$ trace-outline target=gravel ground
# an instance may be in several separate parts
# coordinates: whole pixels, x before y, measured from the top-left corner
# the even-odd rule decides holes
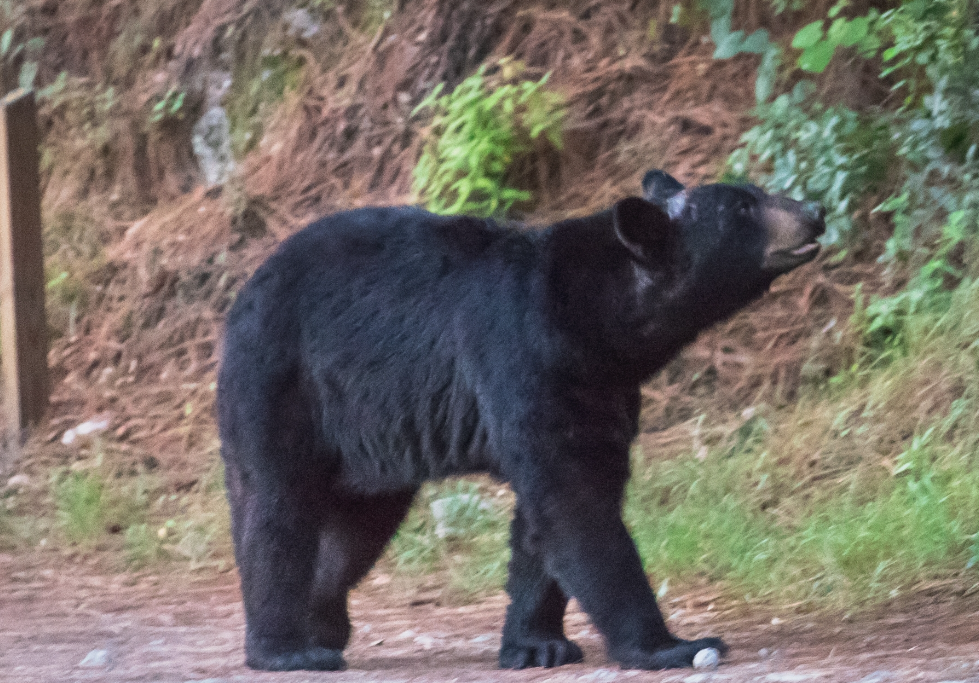
[[[692,683],[758,681],[770,683],[871,683],[979,681],[979,596],[918,596],[900,606],[892,606],[844,620],[838,616],[785,614],[718,607],[709,592],[689,594],[665,602],[674,628],[681,636],[724,635],[733,650],[716,671],[625,672],[607,659],[600,639],[581,612],[569,612],[566,631],[585,649],[586,663],[549,670],[501,671],[494,668],[506,598],[498,594],[464,606],[440,604],[438,586],[404,587],[376,573],[353,595],[351,607],[355,635],[346,653],[350,669],[340,673],[261,673],[248,670],[242,664],[243,618],[235,573],[106,574],[93,563],[66,560],[56,552],[40,554],[0,554],[0,680],[22,683],[75,681],[183,683],[190,680],[217,683],[268,681],[295,683],[302,681],[356,682],[535,681],[600,683],[638,681]]]

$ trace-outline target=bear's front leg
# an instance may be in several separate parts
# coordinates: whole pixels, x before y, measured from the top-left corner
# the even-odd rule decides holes
[[[575,468],[569,468],[559,478],[562,482],[552,479],[536,498],[521,497],[528,503],[526,508],[533,541],[541,548],[546,572],[556,578],[564,591],[575,598],[605,638],[610,656],[626,668],[663,669],[691,666],[697,651],[706,648],[716,648],[723,654],[728,648],[718,637],[686,641],[675,637],[668,630],[644,571],[636,548],[621,518],[621,487],[606,477],[581,475],[568,477]]]
[[[507,588],[511,601],[507,611],[499,659],[500,667],[518,669],[537,666],[552,667],[583,661],[583,654],[578,645],[564,636],[563,620],[568,599],[554,578],[544,570],[543,559],[535,550],[529,537],[523,511],[518,504],[511,527],[511,555]]]

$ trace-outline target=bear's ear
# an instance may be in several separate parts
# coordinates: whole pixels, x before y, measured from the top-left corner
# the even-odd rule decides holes
[[[642,181],[643,196],[646,200],[655,204],[674,218],[682,212],[685,186],[662,170],[655,169],[647,172]]]
[[[612,210],[615,234],[620,243],[638,260],[647,263],[668,260],[672,255],[673,247],[677,238],[676,232],[677,228],[667,214],[657,205],[637,197],[628,197],[615,204]]]

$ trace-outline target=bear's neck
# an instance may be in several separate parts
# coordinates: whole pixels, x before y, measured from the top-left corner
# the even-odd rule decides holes
[[[691,264],[684,264],[673,273],[659,273],[643,269],[615,237],[610,211],[583,218],[562,221],[544,231],[541,243],[545,287],[542,306],[552,318],[576,359],[573,365],[592,376],[628,384],[645,381],[669,362],[702,331],[727,318],[745,305],[743,288],[718,288],[718,283]]]
[[[545,286],[541,305],[562,337],[573,361],[568,371],[589,374],[590,380],[623,384],[639,384],[660,369],[697,335],[697,320],[691,320],[681,306],[673,304],[666,278],[637,272],[633,258],[615,236],[610,211],[591,216],[563,221],[545,230],[540,242]]]

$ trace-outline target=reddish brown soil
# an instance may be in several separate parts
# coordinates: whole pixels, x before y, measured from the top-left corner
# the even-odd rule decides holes
[[[347,652],[348,672],[269,674],[249,671],[242,664],[243,618],[235,574],[106,574],[83,562],[66,562],[59,552],[21,555],[0,555],[0,680],[27,683],[66,681],[280,681],[284,683],[304,681],[581,681],[596,683],[631,680],[694,683],[713,681],[824,682],[979,681],[979,596],[930,598],[922,595],[900,607],[893,606],[845,620],[838,616],[785,614],[717,608],[709,596],[692,594],[668,601],[673,626],[680,635],[724,634],[733,649],[726,662],[715,672],[690,671],[650,672],[624,671],[606,658],[600,639],[582,614],[572,610],[567,619],[567,632],[584,647],[587,663],[550,670],[504,671],[496,670],[496,653],[506,600],[502,593],[465,606],[441,605],[430,588],[402,589],[373,576],[353,595],[351,609],[355,633]],[[108,666],[83,668],[79,664],[94,648],[109,652]]]
[[[656,6],[661,27],[674,3],[576,2],[511,19],[519,3],[431,1],[400,4],[412,9],[375,36],[337,38],[341,23],[321,38],[346,56],[312,66],[295,112],[245,164],[244,192],[268,222],[269,236],[241,245],[233,230],[229,199],[182,189],[190,160],[187,129],[145,139],[146,158],[136,165],[139,125],[148,103],[172,85],[151,53],[117,84],[122,95],[110,122],[114,147],[93,146],[89,157],[72,148],[74,119],[52,111],[47,141],[65,140],[56,175],[46,180],[48,211],[84,200],[107,205],[110,188],[159,208],[147,217],[136,204],[104,222],[108,264],[87,275],[98,294],[76,334],[57,339],[51,358],[55,382],[51,422],[19,466],[41,482],[50,466],[68,464],[89,455],[58,444],[64,430],[105,411],[112,416],[109,456],[131,464],[153,459],[171,492],[189,491],[201,478],[202,452],[213,455],[212,384],[217,332],[228,295],[279,239],[319,212],[361,204],[405,201],[420,137],[405,134],[405,114],[433,80],[473,71],[471,44],[483,39],[487,54],[519,58],[566,93],[572,115],[562,157],[540,160],[540,217],[607,205],[612,198],[636,191],[640,173],[655,163],[690,181],[714,176],[748,123],[754,57],[715,62],[712,47],[692,39],[663,51],[646,35]],[[438,603],[439,591],[368,580],[352,599],[355,635],[347,654],[350,670],[340,674],[260,674],[242,666],[243,619],[235,573],[111,574],[93,565],[48,552],[0,555],[0,680],[24,683],[74,681],[453,681],[705,681],[979,682],[979,596],[917,599],[853,619],[721,608],[703,593],[670,600],[666,606],[679,635],[722,634],[734,649],[717,672],[624,672],[606,658],[600,639],[579,612],[568,615],[567,630],[586,650],[586,665],[504,673],[494,668],[506,598],[500,594],[463,607]],[[849,317],[854,284],[872,282],[875,265],[799,270],[748,313],[705,336],[684,358],[685,372],[663,373],[647,390],[646,423],[660,430],[716,406],[736,411],[767,394],[791,396],[805,358],[817,359],[828,373],[849,363],[839,344],[819,343],[834,321]],[[102,83],[107,50],[125,22],[151,5],[130,0],[101,3],[16,0],[32,8],[32,29],[58,48],[42,66],[41,80],[48,84],[61,68]],[[209,69],[205,49],[230,22],[261,36],[266,28],[252,10],[287,5],[278,1],[160,0],[149,32],[174,49],[173,74]],[[486,13],[485,31],[474,36],[468,14],[444,11],[456,5]],[[85,655],[98,648],[110,654],[106,667],[80,667]],[[738,16],[738,26],[752,31],[762,19]],[[231,257],[227,267],[208,259]],[[512,29],[492,30],[499,20]]]

